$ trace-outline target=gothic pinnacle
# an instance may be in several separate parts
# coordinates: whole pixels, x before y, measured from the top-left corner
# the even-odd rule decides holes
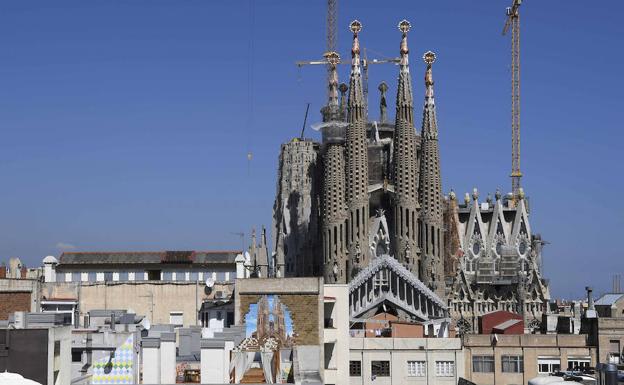
[[[352,55],[352,72],[360,74],[360,48],[358,35],[362,28],[362,24],[357,20],[355,20],[350,23],[350,29],[353,34]]]
[[[330,72],[328,88],[329,88],[329,94],[328,107],[337,109],[339,105],[338,96],[338,77],[336,67],[340,61],[340,57],[338,53],[331,51],[333,52],[328,52],[324,55],[329,65],[329,70]]]
[[[408,66],[409,62],[408,59],[408,55],[409,51],[407,43],[407,34],[411,28],[411,24],[407,20],[403,20],[399,23],[398,27],[402,34],[402,39],[401,43],[400,48],[401,59],[400,64],[402,68],[408,70]]]
[[[432,73],[432,64],[436,61],[436,57],[435,53],[431,51],[427,51],[423,56],[423,61],[427,64],[427,68],[425,76],[426,96],[428,98],[433,98],[433,87],[434,83]]]

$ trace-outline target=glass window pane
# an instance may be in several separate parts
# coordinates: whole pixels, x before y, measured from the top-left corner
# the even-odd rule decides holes
[[[166,281],[172,281],[173,277],[173,275],[171,271],[164,271],[163,274],[163,280]]]
[[[128,280],[128,272],[126,271],[123,271],[119,272],[119,281],[123,282],[127,282]]]

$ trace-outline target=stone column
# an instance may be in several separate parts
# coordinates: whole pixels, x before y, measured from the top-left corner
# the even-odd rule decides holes
[[[236,278],[240,279],[245,278],[245,258],[242,254],[238,254],[235,259],[236,267]]]
[[[225,341],[213,339],[202,339],[200,343],[201,351],[201,363],[200,380],[202,384],[216,384],[224,382],[224,373],[227,364],[224,361]],[[229,382],[229,378],[225,383]],[[229,362],[227,366],[229,369]]]
[[[176,340],[176,336],[174,332],[166,332],[161,334],[160,339],[160,379],[162,384],[174,384],[176,381],[176,348],[175,344]]]
[[[143,371],[143,384],[161,384],[160,357],[160,338],[148,337],[142,339],[141,343],[142,349]]]

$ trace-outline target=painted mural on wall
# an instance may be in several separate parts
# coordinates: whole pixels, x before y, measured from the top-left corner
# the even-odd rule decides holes
[[[286,306],[282,304],[277,295],[263,295],[256,304],[251,304],[249,313],[245,316],[246,334],[247,338],[253,338],[258,341],[258,345],[262,346],[269,342],[273,341],[278,344],[274,348],[283,347],[292,347],[294,342],[293,325],[290,312]]]
[[[134,356],[134,335],[130,335],[122,345],[117,348],[111,356],[102,358],[96,361],[93,365],[93,374],[91,380],[91,385],[118,384],[134,384]]]

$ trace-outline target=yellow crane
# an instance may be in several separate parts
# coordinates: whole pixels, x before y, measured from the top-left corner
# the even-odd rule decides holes
[[[507,18],[502,33],[504,36],[511,29],[511,76],[512,122],[512,169],[511,173],[512,185],[512,192],[515,200],[519,192],[522,173],[520,169],[520,17],[519,10],[522,0],[513,0],[511,7],[506,8]]]

